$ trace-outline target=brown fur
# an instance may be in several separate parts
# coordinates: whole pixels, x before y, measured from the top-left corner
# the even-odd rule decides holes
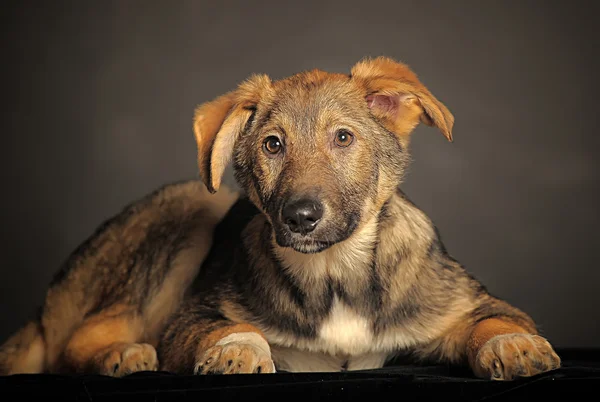
[[[79,317],[63,328],[56,324],[44,326],[45,332],[69,329],[61,344],[75,344],[72,361],[91,362],[105,369],[115,362],[109,345],[126,361],[123,343],[130,346],[155,339],[161,369],[179,373],[249,373],[281,371],[337,371],[380,367],[400,353],[418,360],[469,365],[478,377],[507,380],[560,367],[560,360],[526,313],[491,294],[448,253],[433,222],[399,190],[409,160],[410,133],[420,122],[436,128],[451,142],[454,117],[406,65],[384,57],[359,61],[348,74],[309,70],[275,82],[265,75],[253,75],[236,89],[198,107],[193,118],[200,178],[214,197],[219,197],[225,167],[231,162],[242,195],[216,227],[208,225],[199,233],[199,243],[212,246],[208,255],[183,247],[179,254],[191,253],[195,258],[181,260],[182,268],[202,259],[200,271],[180,269],[195,281],[184,298],[185,280],[165,281],[145,300],[135,297],[148,292],[147,281],[121,275],[121,261],[106,244],[96,244],[97,258],[105,258],[103,277],[111,273],[110,285],[121,290],[118,297],[109,297],[90,278],[98,272],[89,268],[78,270],[56,295],[62,299],[61,315]],[[113,234],[130,233],[133,240],[143,236],[137,225],[163,226],[166,239],[155,249],[158,256],[168,255],[170,226],[161,224],[164,212],[136,213]],[[202,204],[212,200],[190,184],[177,194],[166,194],[164,198],[173,202],[186,197]],[[92,323],[91,312],[81,315],[81,303],[91,303],[82,295],[103,296],[106,301],[94,310],[100,320]],[[117,306],[132,306],[127,326],[119,315],[107,317],[107,312]],[[147,275],[165,279],[164,263],[150,266]],[[193,228],[202,226],[202,214],[184,213]],[[96,343],[98,332],[111,327],[115,338]],[[119,251],[120,259],[136,259],[140,252],[133,248]]]

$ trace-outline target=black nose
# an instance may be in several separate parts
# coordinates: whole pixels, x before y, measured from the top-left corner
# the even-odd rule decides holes
[[[283,220],[292,232],[305,234],[313,231],[316,227],[323,214],[323,209],[321,203],[313,199],[303,198],[286,203],[282,211]]]

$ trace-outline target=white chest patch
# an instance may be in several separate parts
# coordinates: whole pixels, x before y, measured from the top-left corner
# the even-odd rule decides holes
[[[319,328],[317,339],[292,343],[288,347],[274,346],[273,355],[277,366],[283,371],[302,372],[337,372],[345,369],[350,370],[381,368],[390,354],[388,348],[380,348],[380,343],[374,338],[369,320],[353,311],[336,297],[329,315]]]
[[[346,354],[351,355],[363,354],[372,350],[374,345],[374,339],[369,320],[353,311],[343,303],[336,297],[329,316],[322,324],[318,333],[319,339],[329,352]]]

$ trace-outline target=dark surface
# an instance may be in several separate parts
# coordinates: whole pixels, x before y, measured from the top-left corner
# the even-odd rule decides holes
[[[136,373],[119,379],[101,376],[16,375],[7,377],[0,377],[0,387],[3,395],[2,400],[49,400],[57,396],[60,401],[74,400],[91,401],[171,401],[204,400],[211,398],[222,400],[263,400],[273,397],[312,399],[351,400],[435,400],[518,400],[525,398],[535,401],[539,398],[558,398],[564,400],[587,400],[590,391],[600,386],[600,349],[557,350],[563,359],[563,365],[561,369],[531,377],[508,382],[489,381],[473,378],[469,371],[438,366],[392,366],[377,370],[347,373],[280,373],[273,375],[245,375],[181,376],[163,372]]]

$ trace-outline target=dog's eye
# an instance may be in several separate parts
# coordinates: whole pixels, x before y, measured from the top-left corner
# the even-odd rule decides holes
[[[343,129],[336,131],[335,141],[334,139],[335,144],[339,147],[347,147],[352,143],[354,138],[353,134],[348,131],[344,129]]]
[[[265,140],[263,144],[263,148],[266,153],[270,155],[274,155],[278,154],[281,150],[282,146],[281,142],[279,138],[275,136],[270,136],[265,139]]]

